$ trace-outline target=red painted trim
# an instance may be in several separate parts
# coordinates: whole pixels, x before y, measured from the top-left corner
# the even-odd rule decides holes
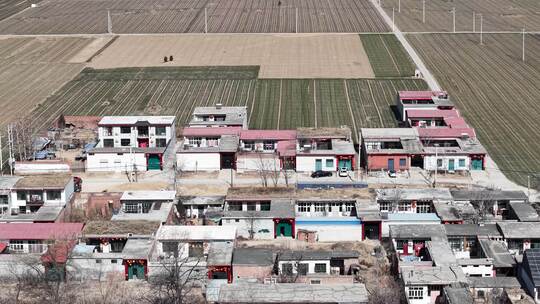
[[[128,264],[126,263],[124,263],[125,271],[125,279],[126,281],[129,280],[128,273],[129,272],[128,269]]]

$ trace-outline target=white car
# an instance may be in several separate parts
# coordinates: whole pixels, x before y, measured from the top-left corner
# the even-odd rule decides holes
[[[339,167],[338,175],[341,177],[348,177],[349,175],[348,170],[349,169],[345,167],[341,167],[340,169]]]

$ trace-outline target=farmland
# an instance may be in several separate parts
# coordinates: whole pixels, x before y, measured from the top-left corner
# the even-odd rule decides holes
[[[251,0],[217,0],[212,2],[204,0],[155,0],[151,1],[139,0],[52,0],[41,3],[38,7],[29,9],[17,15],[0,22],[0,34],[56,34],[79,33],[106,33],[108,29],[107,12],[110,11],[113,33],[203,33],[205,29],[205,9],[207,13],[208,33],[292,33],[296,31],[296,19],[298,24],[298,32],[308,33],[329,32],[388,32],[387,26],[368,0],[338,0],[334,1],[312,0],[283,0],[279,1]]]
[[[448,90],[454,101],[467,120],[476,130],[480,140],[499,167],[509,178],[526,186],[528,172],[540,172],[540,134],[539,129],[540,105],[538,101],[540,82],[540,42],[540,35],[526,35],[526,62],[521,62],[521,34],[500,34],[484,35],[484,44],[480,46],[478,34],[463,34],[457,35],[439,34],[437,35],[407,35],[407,38],[413,45],[443,87]],[[459,49],[448,48],[449,45],[460,45]]]
[[[534,0],[522,0],[518,1],[498,0],[455,0],[451,1],[443,0],[434,0],[426,1],[425,14],[425,23],[422,22],[422,1],[417,0],[383,0],[383,7],[391,17],[393,7],[395,11],[395,18],[397,27],[402,31],[415,32],[449,32],[453,31],[452,10],[454,6],[456,9],[456,31],[473,31],[473,11],[475,15],[475,30],[480,31],[480,13],[483,17],[483,31],[520,31],[524,28],[529,31],[540,31],[540,1]],[[401,13],[398,9],[399,1],[401,2]]]
[[[72,115],[111,115],[164,114],[177,116],[180,123],[186,123],[195,106],[210,106],[219,102],[226,106],[247,106],[250,114],[250,127],[268,129],[274,128],[287,129],[302,126],[337,126],[345,124],[353,127],[381,127],[395,126],[395,121],[391,107],[398,89],[422,89],[427,88],[422,80],[404,79],[385,80],[365,79],[257,79],[258,67],[234,67],[170,68],[139,68],[100,70],[86,69],[78,76],[36,109],[34,116],[39,128],[47,127],[51,121],[61,114]]]
[[[31,1],[17,0],[2,0],[0,3],[0,20],[6,19],[7,18],[29,7],[30,7],[31,3],[37,3],[40,1],[38,0],[34,1],[30,2]]]
[[[370,61],[376,77],[409,77],[414,75],[415,67],[409,56],[403,48],[400,43],[394,35],[384,34],[364,34],[359,36],[361,36],[361,40],[368,57]]]

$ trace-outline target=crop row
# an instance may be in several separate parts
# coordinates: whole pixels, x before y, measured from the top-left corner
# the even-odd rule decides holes
[[[477,131],[480,140],[503,173],[516,182],[526,185],[528,175],[540,171],[540,134],[539,129],[540,105],[538,101],[540,82],[540,36],[530,35],[526,36],[526,62],[521,62],[521,34],[500,34],[484,35],[484,45],[479,45],[478,36],[473,34],[461,35],[439,34],[441,35],[408,35],[407,37],[441,84],[450,94],[464,116]],[[460,49],[448,48],[447,45],[459,45]]]
[[[298,26],[298,32],[381,32],[388,31],[388,27],[368,0],[338,0],[330,2],[323,0],[292,0],[270,1],[235,0],[219,0],[211,2],[207,0],[182,0],[178,1],[162,0],[149,1],[139,0],[98,0],[94,1],[51,0],[0,22],[0,34],[57,34],[80,33],[107,33],[109,16],[110,15],[112,31],[116,33],[201,33],[205,31],[205,13],[208,32],[219,33],[240,33],[295,32]]]
[[[414,75],[415,67],[409,56],[395,36],[390,34],[361,34],[361,41],[370,61],[373,70],[376,77],[409,77]]]

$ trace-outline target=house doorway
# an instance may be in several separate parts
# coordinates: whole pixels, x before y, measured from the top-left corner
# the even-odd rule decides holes
[[[161,170],[161,160],[159,155],[155,154],[151,154],[148,158],[147,169],[150,170]]]
[[[276,232],[276,237],[292,237],[292,224],[287,221],[280,221],[280,222],[276,224],[275,228]]]
[[[375,240],[379,240],[380,238],[380,223],[378,222],[364,222],[363,226],[364,232],[364,239]]]

